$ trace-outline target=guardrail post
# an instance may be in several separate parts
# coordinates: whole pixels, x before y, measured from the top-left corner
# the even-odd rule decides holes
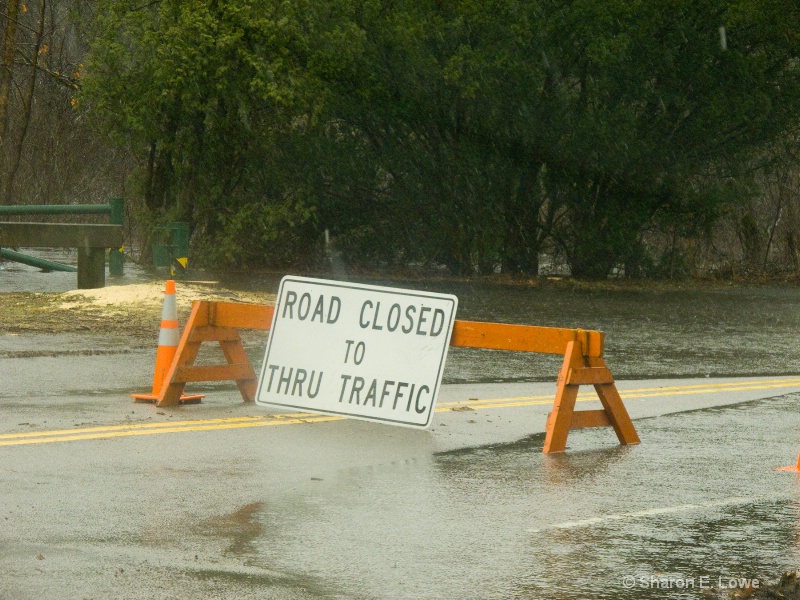
[[[39,247],[78,247],[78,289],[96,288],[105,286],[105,264],[106,248],[112,245],[109,255],[109,271],[112,276],[123,276],[123,260],[122,233],[124,221],[124,202],[122,198],[113,198],[106,204],[89,205],[85,204],[63,205],[24,205],[0,206],[0,215],[17,215],[100,214],[109,216],[110,225],[85,225],[46,223],[0,223],[1,234],[0,241],[7,245]],[[33,257],[19,261],[28,264],[32,264]],[[69,266],[64,265],[58,270],[72,270]],[[9,236],[17,242],[10,244]],[[106,233],[98,234],[101,229]]]
[[[77,285],[78,289],[91,289],[104,287],[105,283],[105,249],[92,247],[78,247],[78,260]]]
[[[109,274],[112,276],[122,276],[124,273],[124,258],[123,247],[118,248],[111,248],[109,252]],[[109,224],[124,225],[124,200],[121,198],[112,198],[109,200],[110,212]]]

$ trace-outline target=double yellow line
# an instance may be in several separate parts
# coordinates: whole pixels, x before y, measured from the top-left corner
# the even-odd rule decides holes
[[[344,417],[300,413],[194,420],[176,422],[142,423],[69,429],[0,434],[0,446],[8,446],[102,439],[195,431],[205,431],[327,422],[340,420]],[[800,387],[800,376],[792,378],[692,385],[641,388],[629,390],[620,390],[621,397],[626,400],[655,397],[691,395]],[[555,394],[489,399],[473,399],[438,403],[436,413],[551,404]],[[578,396],[578,401],[597,401],[595,393],[584,393]]]
[[[211,419],[122,425],[79,428],[68,430],[52,430],[0,435],[0,446],[4,446],[101,439],[120,437],[126,437],[194,431],[203,431],[258,427],[330,421],[341,419],[342,417],[298,413],[292,414]]]
[[[620,395],[623,400],[627,400],[654,397],[677,396],[732,392],[753,391],[796,387],[800,386],[800,377],[790,377],[792,378],[751,381],[675,386],[669,386],[645,388],[626,390],[619,390]],[[555,387],[553,394],[493,399],[473,399],[466,401],[439,403],[438,407],[436,412],[469,408],[476,409],[552,404],[555,393]],[[595,393],[586,391],[579,394],[577,402],[600,401]]]

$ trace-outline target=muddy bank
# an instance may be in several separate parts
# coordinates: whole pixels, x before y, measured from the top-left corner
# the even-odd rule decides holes
[[[158,328],[164,297],[163,282],[118,286],[110,286],[94,290],[80,290],[58,293],[14,292],[0,293],[0,334],[39,333],[96,333],[152,337],[154,327]],[[218,300],[236,302],[267,304],[274,303],[274,294],[251,292],[235,292],[221,288],[215,284],[200,284],[178,283],[176,296],[179,318],[183,322],[189,316],[192,300]]]

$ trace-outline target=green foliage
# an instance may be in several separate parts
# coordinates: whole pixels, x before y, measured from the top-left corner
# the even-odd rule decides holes
[[[287,157],[280,146],[282,136],[299,134],[296,123],[303,118],[302,111],[308,108],[302,97],[304,90],[297,82],[304,77],[301,63],[306,50],[299,4],[261,1],[231,3],[199,0],[189,2],[168,0],[133,10],[127,2],[104,0],[99,23],[100,36],[95,41],[84,91],[92,109],[104,118],[105,127],[140,154],[145,172],[142,194],[155,220],[168,211],[190,221],[197,236],[223,248],[208,254],[224,261],[249,256],[245,250],[234,252],[231,245],[243,242],[241,224],[247,215],[259,215],[259,222],[253,224],[252,245],[265,244],[273,238],[261,234],[262,227],[302,227],[314,214],[301,202],[286,202],[301,187],[296,180],[288,181],[286,170],[293,169],[297,156]]]
[[[800,14],[794,0],[677,0],[643,1],[393,0],[241,0],[167,0],[137,8],[122,0],[101,0],[100,21],[84,87],[85,99],[111,132],[141,156],[146,204],[154,215],[169,209],[190,220],[210,259],[221,262],[311,263],[324,229],[329,229],[351,264],[444,264],[455,274],[495,271],[536,274],[540,251],[563,252],[576,276],[604,277],[619,263],[632,272],[649,263],[641,239],[647,229],[687,221],[708,224],[737,198],[737,185],[766,147],[797,123],[800,100],[798,53]]]

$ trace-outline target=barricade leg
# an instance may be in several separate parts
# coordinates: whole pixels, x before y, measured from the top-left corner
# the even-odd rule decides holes
[[[569,430],[589,427],[612,426],[620,443],[624,445],[640,443],[639,437],[615,386],[613,377],[601,357],[587,357],[583,354],[581,341],[574,341],[568,343],[562,368],[559,374],[557,391],[553,410],[548,416],[543,453],[561,452],[565,450]],[[590,410],[574,411],[579,387],[583,384],[592,384],[603,406],[603,410]]]
[[[640,439],[633,424],[615,385],[613,381],[609,383],[595,383],[594,387],[603,405],[611,425],[614,429],[620,443],[624,445],[640,443]],[[605,367],[605,361],[601,358],[596,359],[589,359],[590,363],[595,361],[602,363],[602,367]]]
[[[179,343],[175,358],[172,363],[166,377],[167,385],[163,386],[156,406],[174,406],[178,403],[186,383],[196,381],[221,381],[234,380],[242,396],[245,401],[254,401],[257,384],[257,376],[245,353],[241,338],[236,328],[216,325],[216,302],[196,301]],[[201,344],[207,341],[216,341],[220,343],[227,365],[194,366]]]
[[[568,383],[570,370],[582,363],[581,342],[569,342],[566,351],[562,368],[559,374],[557,384],[557,391],[552,412],[548,416],[546,431],[546,437],[543,452],[547,453],[564,451],[571,424],[579,387]]]
[[[224,355],[227,362],[231,365],[251,365],[244,349],[240,335],[236,329],[230,329],[235,336],[231,339],[219,340]],[[257,389],[257,377],[252,367],[249,372],[246,372],[235,380],[240,393],[245,401],[254,402]]]

